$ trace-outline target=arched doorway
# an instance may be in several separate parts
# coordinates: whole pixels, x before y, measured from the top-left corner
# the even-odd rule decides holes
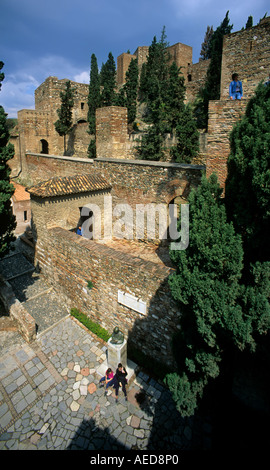
[[[43,154],[49,154],[49,147],[48,143],[45,139],[41,139],[40,141],[41,147],[40,153]]]

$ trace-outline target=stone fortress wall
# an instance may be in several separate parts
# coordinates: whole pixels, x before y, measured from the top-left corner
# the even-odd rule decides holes
[[[234,124],[239,120],[244,113],[249,99],[253,95],[256,88],[260,82],[265,82],[270,74],[270,16],[260,21],[259,25],[248,29],[230,34],[225,36],[223,42],[222,69],[221,78],[220,101],[209,101],[209,112],[207,142],[207,149],[206,172],[207,176],[214,172],[218,174],[220,184],[224,187],[227,173],[227,160],[230,150],[229,136]],[[231,80],[231,76],[234,71],[238,73],[243,86],[243,97],[241,101],[230,101],[228,98],[228,88]]]
[[[224,37],[222,61],[221,86],[221,100],[209,102],[209,114],[208,133],[201,133],[200,140],[200,151],[199,158],[193,163],[202,163],[206,164],[208,176],[212,171],[216,171],[223,186],[226,178],[226,163],[228,155],[228,138],[233,125],[245,110],[245,104],[252,94],[260,81],[265,81],[270,72],[269,67],[270,51],[269,44],[270,16],[260,21],[257,26],[230,34]],[[55,131],[54,124],[57,118],[56,110],[60,107],[60,91],[64,90],[66,79],[60,80],[55,77],[49,77],[37,89],[35,93],[35,110],[22,110],[18,112],[18,126],[15,130],[11,140],[15,147],[15,157],[11,163],[14,176],[20,172],[26,151],[49,154],[63,155],[63,138]],[[137,144],[133,134],[128,134],[126,120],[126,111],[122,108],[113,107],[98,110],[98,127],[104,133],[98,132],[99,156],[117,158],[136,158],[135,148]],[[85,159],[90,139],[87,122],[88,104],[88,85],[72,82],[72,86],[75,90],[75,103],[73,111],[73,119],[74,127],[68,139],[68,154]],[[170,55],[181,69],[185,79],[187,102],[193,101],[205,81],[209,60],[192,63],[192,48],[182,43],[178,43],[169,47]],[[125,75],[132,58],[138,58],[139,70],[147,58],[148,46],[139,46],[134,54],[124,53],[117,58],[117,86],[122,86],[125,81]],[[237,71],[243,83],[244,97],[241,104],[228,100],[228,89],[232,73]],[[113,118],[112,124],[108,128],[108,123]]]
[[[226,177],[226,161],[229,150],[229,133],[233,125],[245,110],[247,98],[240,102],[233,102],[228,99],[226,88],[229,84],[231,72],[237,71],[243,82],[244,94],[251,95],[258,82],[267,78],[269,71],[269,32],[270,22],[268,18],[255,27],[224,38],[222,78],[222,93],[221,100],[209,103],[209,122],[205,145],[206,165],[192,165],[134,160],[130,138],[127,131],[127,117],[126,108],[114,107],[102,108],[97,111],[96,137],[98,158],[91,160],[85,157],[90,137],[86,131],[88,85],[75,84],[77,96],[73,117],[75,126],[80,129],[80,149],[75,155],[63,157],[63,141],[54,130],[54,123],[57,117],[55,111],[60,104],[59,91],[64,88],[65,81],[50,76],[35,92],[36,107],[35,111],[23,110],[18,113],[18,134],[15,138],[17,156],[14,160],[13,176],[19,175],[27,179],[34,185],[50,178],[89,174],[98,174],[111,184],[112,205],[125,202],[135,209],[136,204],[159,203],[167,206],[177,197],[184,203],[190,190],[199,184],[203,172],[216,171],[223,185]],[[40,199],[31,195],[33,222],[36,235],[35,260],[48,280],[67,305],[79,308],[110,331],[117,325],[123,329],[126,338],[147,354],[170,365],[174,364],[171,346],[172,334],[178,330],[181,313],[171,297],[168,284],[168,277],[174,268],[161,261],[153,262],[136,255],[135,246],[131,244],[128,252],[81,237],[72,232],[80,213],[79,209],[87,201],[99,201],[103,194],[79,195],[75,191],[73,195]],[[204,61],[192,65],[192,49],[179,43],[171,48],[175,58],[183,60],[187,89],[187,99],[192,99],[205,77],[208,62]],[[235,56],[235,50],[241,57],[242,45],[247,48],[252,36],[256,46],[252,42],[247,53],[252,53],[254,81],[245,68],[247,59]],[[118,80],[122,80],[131,55],[123,54],[119,57]],[[147,56],[147,48],[140,47],[135,53],[141,65]],[[90,279],[94,286],[90,291],[86,285]],[[88,140],[84,142],[82,125]],[[75,133],[74,146],[78,140]]]

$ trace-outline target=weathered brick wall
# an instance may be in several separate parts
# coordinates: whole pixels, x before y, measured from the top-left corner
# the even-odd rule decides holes
[[[63,153],[64,147],[64,140],[56,131],[54,125],[54,120],[49,112],[45,111],[25,110],[18,111],[18,125],[20,136],[20,150],[23,157],[28,150],[37,153],[41,153],[42,149],[42,140],[48,141],[48,153],[55,154]]]
[[[242,99],[233,101],[229,100],[211,101],[209,103],[208,139],[208,150],[206,166],[206,174],[208,178],[214,171],[218,176],[219,181],[222,187],[224,187],[227,174],[227,161],[230,151],[230,134],[234,125],[241,117],[245,111],[247,100]]]
[[[23,170],[22,177],[28,181],[27,185],[32,185],[49,179],[55,176],[72,176],[89,173],[93,171],[93,159],[85,159],[74,157],[68,157],[53,155],[34,154],[29,152],[26,156],[25,163]]]
[[[170,341],[179,324],[180,314],[177,306],[171,297],[167,281],[172,269],[121,253],[108,247],[83,238],[61,228],[54,228],[38,239],[36,259],[39,263],[43,273],[69,307],[76,307],[80,309],[110,332],[117,326],[124,332],[126,338],[145,353],[156,359],[158,357],[161,362],[172,364],[173,360]],[[146,316],[130,308],[118,303],[118,290],[131,294],[146,302],[147,308]],[[91,289],[87,288],[87,280],[92,281],[95,286]]]
[[[112,106],[97,109],[96,114],[96,153],[97,157],[105,158],[128,159],[138,159],[138,154],[137,149],[140,145],[140,141],[143,135],[142,133],[132,134],[128,135],[127,118],[127,108]],[[199,149],[198,156],[194,157],[193,164],[204,164],[206,160],[206,143],[205,134],[201,131],[199,138]],[[174,135],[166,134],[164,141],[164,161],[171,161],[170,150],[171,147],[177,145],[177,139]]]
[[[80,158],[88,158],[88,148],[90,140],[94,139],[94,136],[90,136],[88,132],[89,128],[89,124],[86,122],[80,122],[73,125],[72,129],[67,139],[67,155],[74,155]]]
[[[192,64],[192,47],[181,43],[177,43],[172,46],[168,47],[167,50],[170,56],[170,63],[175,62],[178,67],[181,67],[181,72],[184,76],[186,83],[188,77],[189,71]]]
[[[160,162],[149,162],[137,160],[117,160],[102,158],[98,158],[94,160],[94,166],[111,184],[113,188],[112,192],[115,201],[127,201],[133,208],[135,203],[144,203],[159,202],[168,204],[174,197],[181,195],[186,196],[192,187],[197,187],[201,179],[202,174],[206,168],[202,165],[193,165],[176,163]]]
[[[141,70],[143,63],[145,63],[147,61],[149,48],[148,46],[139,46],[134,53],[138,61],[138,65],[139,71]]]
[[[192,187],[196,187],[200,182],[202,174],[205,170],[204,165],[197,165],[163,162],[152,162],[148,161],[115,159],[108,158],[84,159],[72,157],[53,156],[28,153],[26,157],[26,167],[25,174],[28,178],[29,184],[35,184],[55,176],[70,176],[80,174],[86,174],[92,172],[98,173],[105,177],[112,186],[112,193],[114,201],[125,201],[132,205],[137,201],[137,203],[157,202],[163,202],[167,204],[175,197],[181,195],[186,196]]]
[[[45,232],[52,227],[58,226],[70,230],[77,228],[80,220],[80,208],[81,208],[90,204],[94,204],[98,206],[100,210],[101,219],[100,223],[101,231],[101,237],[103,237],[104,217],[105,212],[104,203],[104,196],[109,195],[110,191],[99,191],[83,193],[67,196],[45,198],[31,197],[32,221],[32,225],[34,236],[37,240],[37,237],[43,237]]]
[[[185,84],[186,88],[186,102],[190,102],[194,101],[200,89],[205,85],[207,70],[210,63],[210,59],[206,60],[202,60],[197,63],[190,66],[188,70],[188,76]]]
[[[119,86],[123,85],[126,81],[126,73],[129,67],[131,60],[136,58],[136,56],[128,53],[124,53],[117,57],[117,85]]]
[[[124,159],[129,158],[129,138],[127,130],[127,108],[123,107],[111,106],[97,109],[96,112],[96,153],[98,157],[107,157]]]
[[[35,90],[35,107],[36,111],[46,111],[54,115],[55,121],[58,117],[57,110],[61,105],[60,91],[61,92],[65,91],[65,85],[68,79],[64,79],[60,80],[56,77],[50,76]],[[74,90],[74,104],[72,112],[73,118],[73,122],[76,123],[80,120],[87,120],[88,106],[88,102],[89,84],[83,84],[71,81],[71,86]]]
[[[232,73],[237,72],[242,83],[243,87],[244,98],[249,98],[253,94],[255,89],[260,81],[264,81],[269,77],[270,51],[269,43],[270,39],[270,16],[261,21],[258,25],[243,31],[233,33],[224,37],[223,45],[222,64],[221,87],[221,97],[229,97],[229,84],[231,80]]]

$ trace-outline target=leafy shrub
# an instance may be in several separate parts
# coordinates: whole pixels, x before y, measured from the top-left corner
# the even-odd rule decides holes
[[[99,337],[100,338],[107,342],[111,335],[109,334],[107,330],[102,327],[98,324],[92,321],[87,315],[82,312],[81,312],[76,308],[72,308],[70,312],[70,314],[74,317],[93,333]]]

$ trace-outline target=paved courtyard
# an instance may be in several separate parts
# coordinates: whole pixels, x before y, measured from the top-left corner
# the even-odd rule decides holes
[[[94,450],[124,450],[133,449],[167,451],[188,449],[198,445],[207,446],[209,428],[204,424],[198,423],[204,427],[204,442],[198,442],[193,422],[182,419],[176,410],[168,390],[155,380],[139,370],[134,374],[134,367],[129,368],[128,401],[120,390],[118,402],[116,402],[114,390],[110,390],[106,397],[103,388],[99,388],[99,380],[106,364],[106,344],[97,340],[94,336],[68,315],[38,336],[37,340],[30,344],[22,342],[10,348],[0,360],[0,450],[28,449],[49,450],[83,449]]]
[[[128,359],[128,397],[127,402],[120,389],[118,402],[116,402],[114,389],[108,391],[107,396],[98,384],[107,367],[107,344],[100,340],[71,316],[54,291],[33,268],[20,251],[16,251],[0,262],[0,273],[10,283],[17,298],[34,318],[37,326],[37,339],[29,344],[12,327],[4,331],[0,329],[0,450],[124,450],[179,451],[187,449],[208,449],[210,445],[211,428],[208,423],[197,418],[183,419],[177,411],[169,391],[162,382],[156,380]]]

